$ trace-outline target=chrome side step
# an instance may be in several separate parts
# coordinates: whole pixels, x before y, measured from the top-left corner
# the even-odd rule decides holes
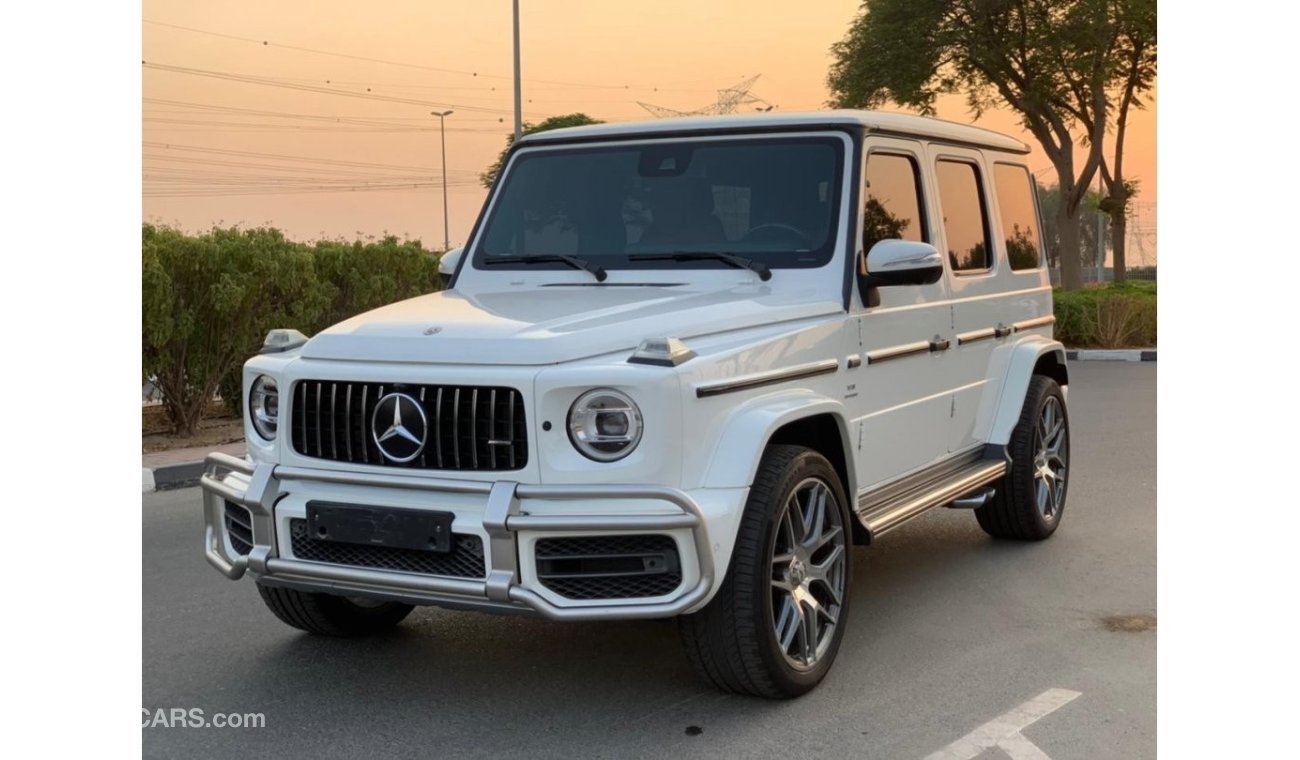
[[[933,508],[968,501],[967,496],[982,500],[977,503],[969,503],[970,508],[981,506],[992,494],[992,489],[987,489],[987,496],[980,490],[1004,476],[1008,466],[1006,460],[983,458],[977,449],[973,456],[965,456],[902,483],[894,484],[862,496],[859,500],[857,514],[872,540]]]

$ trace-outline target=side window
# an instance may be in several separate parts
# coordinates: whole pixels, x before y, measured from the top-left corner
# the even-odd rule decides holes
[[[943,222],[950,263],[956,273],[990,270],[992,263],[986,208],[977,167],[970,162],[951,160],[939,160],[936,165],[939,197],[944,216]]]
[[[874,244],[885,239],[898,239],[929,242],[922,210],[919,169],[915,161],[908,156],[883,153],[869,154],[866,170],[867,185],[865,195],[863,235],[863,253],[869,252]]]
[[[998,163],[994,168],[994,183],[997,196],[1002,232],[1011,268],[1015,270],[1035,269],[1039,264],[1042,237],[1034,198],[1035,188],[1028,170],[1022,166]]]

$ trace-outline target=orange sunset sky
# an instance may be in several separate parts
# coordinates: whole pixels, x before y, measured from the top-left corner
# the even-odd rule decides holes
[[[446,121],[451,243],[462,244],[486,194],[476,177],[495,157],[513,127],[511,80],[511,3],[507,0],[412,0],[283,2],[146,0],[143,4],[143,207],[145,219],[199,231],[214,224],[276,225],[298,239],[390,233],[420,238],[428,247],[441,248],[443,233],[437,121],[429,111],[453,109]],[[752,93],[783,112],[824,108],[829,51],[859,10],[859,0],[757,3],[752,0],[658,0],[650,4],[591,0],[521,0],[524,120],[579,111],[610,122],[653,118],[637,101],[688,111],[717,100],[716,90],[760,74]],[[1153,263],[1156,188],[1155,100],[1131,119],[1125,172],[1140,181],[1137,230],[1151,229],[1148,254]],[[1012,113],[992,111],[974,123],[1018,136],[1036,148],[1029,162],[1043,185],[1056,182],[1049,164]],[[940,102],[939,117],[972,121],[960,96]],[[420,185],[402,190],[359,189],[395,184]],[[358,97],[314,91],[311,87],[353,93]]]

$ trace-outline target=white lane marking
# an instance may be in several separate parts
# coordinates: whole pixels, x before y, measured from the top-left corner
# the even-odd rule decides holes
[[[972,760],[991,748],[998,747],[1014,760],[1050,760],[1049,756],[1021,734],[1025,728],[1080,696],[1080,692],[1065,689],[1053,688],[979,727],[946,747],[927,756],[924,760]]]

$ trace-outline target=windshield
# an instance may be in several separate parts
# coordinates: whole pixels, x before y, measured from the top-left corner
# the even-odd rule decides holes
[[[735,266],[716,257],[657,257],[652,254],[731,253],[778,269],[819,267],[830,261],[836,240],[843,141],[832,137],[774,137],[660,141],[634,145],[569,147],[522,153],[510,164],[473,256],[476,265],[502,258],[492,269],[567,268],[563,261],[512,261],[501,257],[574,256],[607,269],[718,268]]]

